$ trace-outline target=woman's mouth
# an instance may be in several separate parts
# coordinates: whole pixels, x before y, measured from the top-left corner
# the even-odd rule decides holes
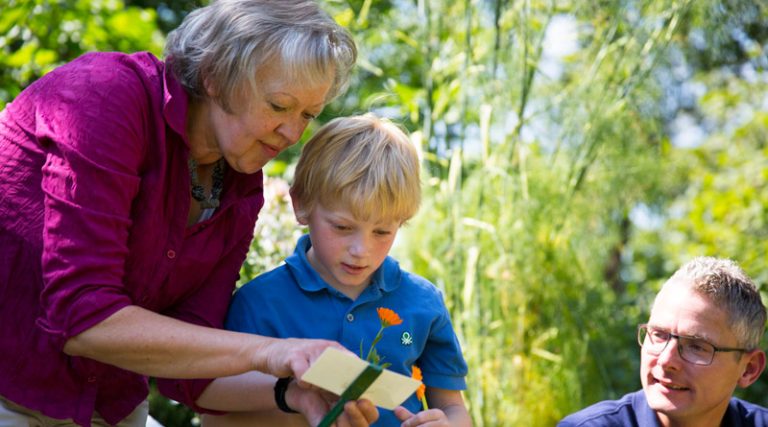
[[[280,152],[280,149],[276,148],[272,146],[262,142],[261,145],[262,146],[265,153],[269,158],[273,158],[277,156]]]

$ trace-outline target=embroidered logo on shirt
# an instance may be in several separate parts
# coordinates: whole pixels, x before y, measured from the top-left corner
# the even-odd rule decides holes
[[[413,338],[409,332],[406,331],[402,333],[401,339],[401,344],[407,346],[412,344],[413,342]]]

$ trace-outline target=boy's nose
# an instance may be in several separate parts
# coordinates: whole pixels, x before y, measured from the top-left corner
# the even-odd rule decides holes
[[[364,236],[356,236],[350,246],[349,251],[352,256],[360,258],[364,257],[368,255],[369,249],[368,239]]]

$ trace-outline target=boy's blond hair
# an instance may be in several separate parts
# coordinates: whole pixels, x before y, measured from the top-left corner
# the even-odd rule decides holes
[[[348,210],[357,220],[394,220],[404,222],[411,218],[418,210],[421,194],[419,171],[420,165],[417,152],[406,134],[394,123],[371,114],[338,118],[324,125],[304,146],[295,173],[290,193],[297,208],[296,218],[307,218],[318,204],[329,209],[339,208]]]

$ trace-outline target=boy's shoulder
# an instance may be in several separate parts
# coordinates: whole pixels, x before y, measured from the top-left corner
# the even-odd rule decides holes
[[[430,296],[442,299],[443,295],[442,291],[433,283],[427,279],[417,274],[402,268],[397,260],[390,256],[389,256],[382,267],[392,270],[397,269],[399,277],[400,284],[399,288],[402,289],[414,291]],[[391,273],[386,276],[392,277]]]

